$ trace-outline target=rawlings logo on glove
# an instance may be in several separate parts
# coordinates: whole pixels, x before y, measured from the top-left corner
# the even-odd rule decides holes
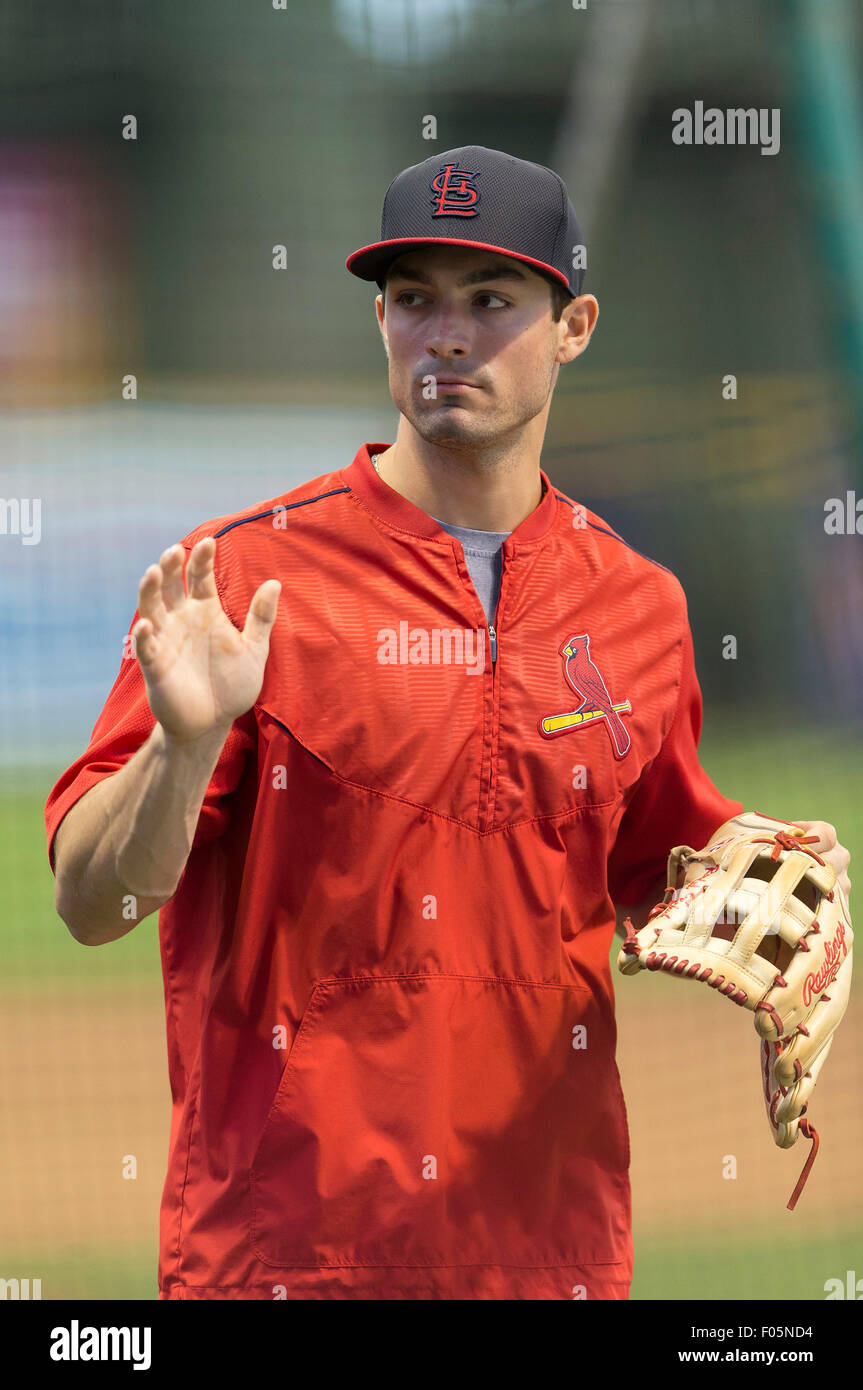
[[[761,1038],[761,1062],[765,1104],[775,1143],[784,1149],[793,1145],[801,1132],[813,1145],[787,1208],[793,1210],[818,1150],[818,1134],[805,1116],[809,1100],[849,999],[853,937],[847,902],[832,867],[808,846],[816,840],[800,828],[750,811],[725,823],[701,852],[679,845],[669,853],[666,898],[651,911],[647,924],[638,932],[626,917],[627,934],[617,961],[622,974],[658,969],[703,983],[754,1013],[755,1028]]]
[[[803,985],[803,1002],[806,1007],[813,1001],[814,995],[822,991],[835,980],[844,957],[847,953],[845,924],[841,922],[833,942],[825,942],[825,963],[816,974],[810,973],[806,978]]]

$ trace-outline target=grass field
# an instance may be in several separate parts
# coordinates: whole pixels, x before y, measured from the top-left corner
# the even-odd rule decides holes
[[[60,768],[40,774],[7,772],[0,798],[0,969],[0,1042],[4,1058],[0,1095],[0,1174],[5,1199],[0,1210],[0,1277],[42,1278],[43,1298],[155,1298],[158,1210],[167,1147],[169,1102],[156,920],[149,919],[122,940],[94,950],[76,944],[54,913],[42,817],[45,796]],[[620,1065],[630,1118],[636,1262],[634,1299],[823,1299],[825,1281],[863,1268],[863,1120],[860,1113],[863,1030],[858,986],[810,1109],[822,1134],[822,1149],[796,1213],[784,1209],[808,1148],[803,1140],[787,1154],[772,1145],[760,1096],[756,1040],[747,1016],[679,981],[644,977],[617,979]],[[852,729],[764,730],[713,721],[702,743],[702,762],[723,791],[768,814],[831,820],[852,852],[852,882],[863,851],[859,774],[862,734]],[[721,1175],[728,1154],[738,1162],[738,1177],[730,1182]]]
[[[824,1300],[827,1279],[837,1277],[845,1281],[847,1269],[854,1269],[862,1279],[863,1226],[800,1242],[779,1235],[767,1224],[762,1230],[721,1243],[663,1245],[649,1227],[641,1234],[636,1226],[636,1263],[631,1295],[633,1299],[721,1301],[732,1298],[757,1301],[790,1300]],[[64,1298],[149,1300],[157,1298],[156,1259],[151,1245],[129,1246],[114,1243],[98,1248],[88,1243],[34,1256],[30,1250],[4,1252],[4,1267],[14,1275],[41,1278],[42,1299]]]

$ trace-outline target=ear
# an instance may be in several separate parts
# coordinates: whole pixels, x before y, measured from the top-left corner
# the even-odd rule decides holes
[[[388,357],[388,346],[387,333],[384,309],[384,290],[375,298],[375,310],[380,331],[383,339],[385,350]]]
[[[574,299],[564,308],[559,325],[561,337],[555,360],[562,364],[571,361],[585,350],[593,333],[599,314],[598,302],[593,295],[582,295]]]

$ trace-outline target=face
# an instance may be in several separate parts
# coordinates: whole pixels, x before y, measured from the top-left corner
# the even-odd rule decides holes
[[[390,267],[385,288],[386,304],[379,295],[376,308],[388,355],[390,393],[398,409],[424,439],[449,448],[471,450],[518,434],[532,421],[546,415],[560,366],[586,347],[599,309],[593,296],[582,296],[564,310],[560,323],[553,322],[549,282],[524,263],[493,252],[453,246],[421,246],[400,256]]]

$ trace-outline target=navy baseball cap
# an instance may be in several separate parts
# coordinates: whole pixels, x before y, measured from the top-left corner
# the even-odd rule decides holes
[[[357,277],[380,284],[391,261],[415,245],[450,244],[490,250],[524,262],[536,271],[565,286],[573,297],[580,295],[585,269],[573,267],[575,248],[583,246],[580,228],[563,179],[549,168],[482,146],[465,146],[432,156],[398,174],[388,188],[383,203],[380,240],[351,253],[345,267]]]

